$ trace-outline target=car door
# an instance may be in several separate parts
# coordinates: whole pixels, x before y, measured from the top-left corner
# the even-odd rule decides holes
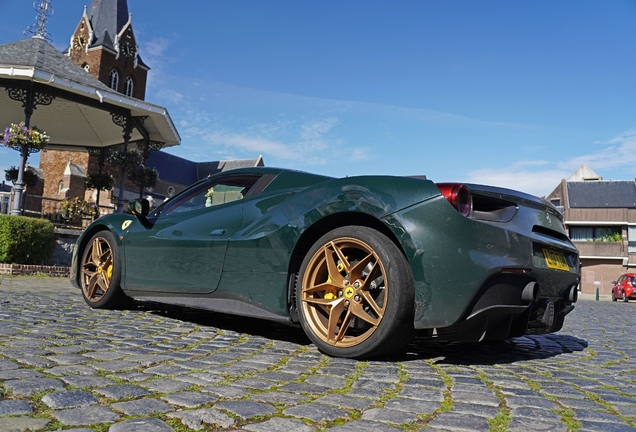
[[[188,189],[158,209],[156,217],[150,219],[153,225],[145,228],[140,224],[133,224],[124,238],[123,258],[125,265],[123,278],[125,288],[129,290],[180,293],[211,293],[217,288],[221,275],[229,238],[241,226],[242,216],[242,200],[244,195],[258,178],[253,176],[232,176],[213,179]]]
[[[616,284],[613,288],[615,297],[617,297],[617,298],[622,296],[623,286],[624,281],[625,277],[624,276],[620,276]]]

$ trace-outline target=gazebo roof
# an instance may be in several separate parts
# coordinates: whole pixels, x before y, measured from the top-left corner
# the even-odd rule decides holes
[[[123,144],[121,118],[137,118],[129,141],[146,139],[163,143],[163,147],[179,145],[180,138],[166,108],[117,93],[96,79],[42,38],[38,36],[0,46],[0,86],[8,90],[0,93],[0,126],[24,121],[24,92],[33,91],[38,95],[35,99],[37,103],[30,122],[46,131],[51,138],[49,147],[71,150],[75,147],[107,147]]]

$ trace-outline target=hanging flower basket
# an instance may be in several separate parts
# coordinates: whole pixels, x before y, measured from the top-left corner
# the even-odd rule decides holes
[[[87,189],[105,190],[104,191],[112,189],[114,182],[114,178],[110,174],[106,173],[87,174],[85,178],[85,184]]]
[[[6,147],[21,151],[26,148],[29,154],[38,152],[46,147],[49,141],[49,136],[43,131],[35,126],[27,128],[24,122],[17,124],[13,123],[4,130],[4,134],[2,137],[2,144]]]
[[[115,151],[110,154],[108,158],[108,162],[113,166],[121,169],[122,168],[129,172],[134,170],[138,167],[143,165],[143,159],[142,155],[134,151],[124,151],[123,149]]]
[[[155,168],[151,168],[141,165],[135,169],[128,172],[128,178],[136,185],[140,187],[154,187],[158,180],[158,172]]]

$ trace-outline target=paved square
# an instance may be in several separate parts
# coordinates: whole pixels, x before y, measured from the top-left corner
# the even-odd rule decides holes
[[[497,343],[453,344],[416,340],[405,353],[374,361],[359,361],[326,357],[311,344],[300,329],[269,322],[138,301],[125,311],[90,310],[79,293],[66,279],[0,276],[0,432],[12,430],[42,430],[109,427],[110,431],[187,430],[312,431],[406,431],[447,430],[451,431],[530,430],[634,431],[636,424],[636,303],[579,301],[560,333],[544,336],[530,336]]]

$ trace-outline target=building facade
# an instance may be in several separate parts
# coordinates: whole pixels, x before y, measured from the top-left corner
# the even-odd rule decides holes
[[[97,79],[116,91],[144,101],[147,76],[149,68],[141,59],[132,24],[132,16],[128,11],[127,0],[94,0],[89,10],[84,7],[84,12],[70,40],[70,45],[65,54],[72,60]]]
[[[613,284],[621,274],[636,270],[636,180],[622,181],[604,180],[584,164],[574,174],[560,183],[547,198],[553,204],[563,213],[568,234],[579,251],[582,277],[581,282],[581,293],[590,294],[609,295]]]
[[[149,68],[141,59],[137,42],[132,25],[132,16],[128,10],[127,0],[94,0],[88,10],[86,6],[75,30],[70,38],[70,43],[64,54],[95,78],[115,91],[144,101],[147,76]],[[104,153],[82,151],[43,150],[40,156],[40,167],[44,183],[42,196],[56,200],[70,199],[78,196],[87,201],[97,202],[97,190],[85,190],[84,181],[87,173],[110,172],[117,180],[120,173],[105,166]],[[100,193],[98,205],[105,207],[112,207],[119,196],[110,191]],[[135,187],[131,182],[127,182],[126,189]],[[43,212],[51,212],[43,207]]]

